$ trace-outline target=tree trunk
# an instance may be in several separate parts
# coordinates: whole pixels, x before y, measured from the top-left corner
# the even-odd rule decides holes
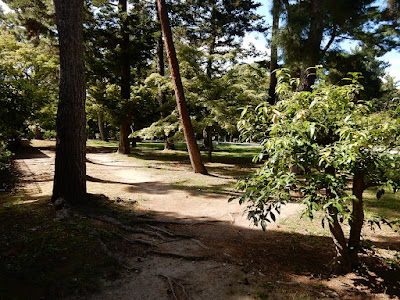
[[[157,70],[160,76],[164,76],[165,74],[164,53],[162,33],[161,31],[157,38]],[[160,110],[160,118],[161,120],[165,118],[164,104],[166,103],[166,97],[165,93],[161,88],[159,84],[158,89],[158,98]],[[175,148],[174,144],[173,143],[165,133],[164,136],[164,150],[174,150]],[[158,22],[160,21],[158,12],[156,12],[156,18]],[[156,6],[157,8],[157,4],[156,2]]]
[[[349,253],[346,240],[341,226],[338,220],[338,215],[337,217],[338,212],[336,208],[330,206],[328,208],[328,212],[333,221],[329,223],[329,228],[333,239],[337,254],[335,268],[338,273],[349,273],[352,269],[350,253]],[[325,169],[326,173],[334,176],[336,171],[335,171],[334,167],[330,166]],[[326,195],[328,199],[334,197],[330,189],[326,187]]]
[[[164,149],[165,150],[175,150],[175,146],[173,142],[173,140],[172,142],[170,136],[165,135],[164,138],[165,138]]]
[[[122,38],[120,46],[121,46],[121,57],[120,61],[121,73],[121,79],[120,83],[121,91],[121,96],[122,102],[128,102],[130,98],[130,68],[129,45],[129,31],[127,19],[126,15],[127,13],[127,0],[119,0],[118,6],[121,19],[120,21],[121,25],[121,30]],[[121,120],[120,129],[120,138],[118,153],[129,154],[130,152],[130,148],[129,141],[128,137],[130,132],[129,127],[130,124],[126,124],[131,121],[132,116],[131,116],[130,112],[126,112],[125,119]]]
[[[130,128],[130,124],[128,123],[124,123],[126,124],[120,125],[120,133],[119,142],[118,153],[125,154],[129,154],[130,152],[130,146],[129,135],[131,131]]]
[[[275,91],[277,83],[276,71],[278,68],[278,54],[277,37],[279,28],[280,6],[280,0],[273,0],[272,16],[273,16],[272,32],[271,45],[271,51],[270,72],[270,76],[269,97],[268,102],[272,105],[274,105],[276,101],[276,95]]]
[[[312,15],[309,34],[308,38],[304,46],[303,51],[307,51],[307,54],[300,70],[300,83],[296,91],[311,91],[316,78],[315,69],[314,67],[319,63],[321,54],[321,49],[320,49],[323,36],[323,19],[322,8],[324,4],[325,0],[312,0]]]
[[[212,140],[212,127],[210,126],[208,126],[206,132],[207,132],[207,136],[208,152],[208,161],[211,162],[212,160],[213,145]]]
[[[74,0],[68,1],[54,0],[59,41],[60,63],[60,77],[59,100],[56,123],[57,129],[56,149],[55,170],[52,201],[62,198],[67,202],[74,204],[82,203],[86,201],[86,168],[85,162],[86,152],[86,125],[85,102],[86,93],[85,84],[85,73],[83,43],[83,0]]]
[[[97,111],[98,121],[99,133],[100,131],[100,137],[102,141],[108,141],[108,138],[104,123],[103,114],[99,111]]]
[[[173,42],[171,29],[169,23],[168,15],[165,0],[157,0],[160,19],[164,38],[165,46],[170,67],[172,79],[174,83],[174,87],[177,105],[185,136],[191,163],[195,173],[207,174],[207,171],[202,162],[200,153],[194,133],[187,107],[180,75],[179,67]]]
[[[364,175],[361,171],[356,171],[353,178],[353,184],[352,193],[357,199],[352,202],[353,207],[351,215],[350,229],[350,233],[348,245],[349,250],[352,264],[353,268],[357,267],[359,263],[358,255],[360,248],[360,244],[361,232],[364,221],[363,196],[363,192],[366,188],[364,180]]]

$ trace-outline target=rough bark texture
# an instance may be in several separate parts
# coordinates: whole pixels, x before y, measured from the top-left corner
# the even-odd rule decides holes
[[[129,123],[125,123],[125,124],[120,125],[120,133],[119,142],[118,153],[125,154],[129,154],[130,152],[130,146],[129,135],[131,131],[130,129],[130,125]]]
[[[52,200],[54,201],[60,198],[72,204],[81,203],[86,201],[86,168],[85,164],[86,130],[85,98],[86,94],[85,85],[85,72],[83,50],[83,0],[74,0],[68,1],[54,0],[59,41],[60,59],[60,83],[59,102],[57,114],[57,135],[56,148],[55,171]]]
[[[274,71],[278,69],[278,50],[276,38],[277,38],[279,26],[280,3],[280,0],[273,0],[272,16],[273,16],[272,32],[271,47],[270,75],[269,97],[268,102],[272,105],[274,105],[276,101],[276,95],[275,91],[277,83],[277,79],[276,74]]]
[[[120,46],[121,46],[121,58],[120,62],[121,72],[121,79],[120,83],[121,89],[121,98],[124,103],[130,99],[130,68],[129,45],[129,31],[127,21],[124,17],[127,12],[127,0],[119,0],[119,5],[118,5],[121,17],[121,30],[122,38]],[[130,148],[128,136],[129,136],[130,132],[129,128],[130,124],[126,124],[131,120],[131,116],[128,111],[127,114],[123,120],[121,120],[120,129],[120,139],[119,144],[118,153],[126,154],[130,154]]]
[[[157,0],[158,8],[166,50],[171,72],[172,79],[174,83],[174,87],[177,105],[185,136],[191,163],[195,173],[207,174],[207,171],[202,162],[200,153],[194,133],[187,107],[180,75],[179,67],[173,42],[171,29],[170,27],[165,0]]]

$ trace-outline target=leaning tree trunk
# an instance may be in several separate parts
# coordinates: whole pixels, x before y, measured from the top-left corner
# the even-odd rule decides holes
[[[68,1],[54,0],[59,42],[60,64],[60,77],[59,100],[56,123],[57,129],[55,171],[52,200],[54,201],[60,198],[72,204],[82,203],[86,201],[86,168],[85,164],[86,130],[85,97],[86,97],[84,56],[83,47],[83,0],[74,0]]]
[[[157,38],[157,70],[160,76],[164,76],[165,74],[164,54],[163,43],[162,33],[160,33]],[[161,120],[165,118],[165,111],[164,106],[166,102],[166,96],[164,91],[162,90],[160,84],[158,87],[158,97],[160,112],[160,118]],[[164,150],[173,150],[176,148],[175,147],[169,136],[167,136],[164,132]],[[157,21],[160,21],[158,12],[156,12],[156,17]],[[157,2],[156,5],[157,7]]]
[[[157,0],[158,8],[164,39],[167,55],[169,62],[172,78],[174,83],[174,87],[177,105],[187,144],[190,160],[195,173],[207,174],[207,171],[202,162],[200,153],[194,133],[189,114],[183,90],[183,86],[181,80],[178,63],[177,59],[170,26],[168,16],[165,0]]]
[[[120,61],[121,73],[121,80],[120,84],[121,88],[121,96],[122,102],[128,102],[130,98],[130,68],[129,45],[129,31],[126,13],[127,13],[127,0],[119,0],[119,8],[121,27],[122,38],[120,46],[121,46],[121,57]],[[130,152],[129,138],[128,137],[130,133],[130,124],[131,116],[129,112],[126,112],[127,114],[124,119],[121,120],[120,129],[120,138],[118,152],[124,154],[129,154]]]
[[[272,105],[274,105],[276,101],[276,95],[275,88],[276,90],[277,80],[276,71],[278,68],[278,53],[277,38],[279,27],[280,5],[280,0],[273,0],[272,16],[273,16],[272,32],[271,45],[271,51],[270,72],[270,76],[269,97],[268,102]]]

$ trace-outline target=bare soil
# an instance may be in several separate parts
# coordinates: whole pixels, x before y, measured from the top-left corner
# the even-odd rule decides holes
[[[118,205],[132,208],[142,222],[139,227],[144,232],[129,232],[124,238],[137,241],[118,254],[121,261],[129,266],[129,270],[119,280],[103,280],[101,291],[93,295],[81,297],[87,299],[400,299],[400,273],[384,264],[383,260],[369,252],[364,260],[364,267],[359,272],[341,276],[331,276],[330,264],[334,256],[333,244],[329,237],[289,231],[280,221],[270,225],[265,233],[246,219],[243,206],[228,200],[234,178],[222,172],[213,172],[213,177],[191,173],[188,163],[172,162],[155,162],[145,163],[141,160],[91,148],[87,156],[87,189],[89,194],[101,195]],[[50,199],[54,167],[54,142],[32,141],[31,147],[20,153],[15,163],[23,176],[22,180],[23,188],[31,199],[46,197]],[[395,234],[387,238],[376,235],[375,253],[388,248],[400,250],[400,239]],[[302,208],[299,204],[292,203],[283,208],[280,220],[298,216]],[[207,163],[208,168],[214,170],[232,168],[228,165]],[[127,219],[124,226],[137,229],[137,222]],[[97,219],[96,223],[116,222],[114,218]],[[140,245],[142,240],[149,243]]]

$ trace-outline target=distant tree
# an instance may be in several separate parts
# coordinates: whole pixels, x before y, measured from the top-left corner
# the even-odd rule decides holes
[[[56,152],[54,182],[52,200],[54,201],[61,198],[70,203],[75,204],[81,203],[86,201],[86,165],[85,167],[86,135],[85,96],[86,96],[85,81],[85,71],[83,45],[83,0],[72,0],[67,2],[62,0],[54,0],[60,52],[60,99],[57,114],[57,129]]]
[[[374,0],[359,0],[355,1],[339,0],[316,0],[296,1],[282,0],[284,11],[285,21],[280,30],[280,44],[282,48],[285,64],[300,77],[299,91],[310,91],[315,81],[315,71],[311,68],[321,63],[332,46],[340,47],[340,42],[346,39],[356,40],[370,49],[375,49],[375,54],[379,56],[394,48],[399,47],[399,33],[400,29],[395,19],[389,18],[384,9],[374,5]]]
[[[286,75],[279,78],[277,90],[280,98],[276,106],[260,105],[254,110],[250,108],[244,110],[239,124],[241,132],[244,136],[262,139],[262,152],[256,159],[266,158],[263,166],[252,176],[238,183],[237,188],[245,192],[236,197],[241,204],[247,203],[248,218],[259,224],[265,229],[268,222],[275,221],[276,215],[280,213],[281,206],[291,200],[291,192],[295,191],[301,195],[300,202],[304,204],[306,216],[313,218],[315,210],[321,210],[325,213],[324,224],[328,224],[337,252],[338,271],[348,272],[359,265],[358,253],[361,249],[361,231],[365,222],[363,192],[370,186],[381,186],[377,198],[382,197],[384,186],[395,192],[400,189],[400,177],[398,171],[400,167],[400,156],[390,151],[399,146],[400,126],[399,120],[387,114],[369,112],[367,103],[357,100],[357,93],[363,89],[355,79],[350,79],[347,85],[340,86],[328,84],[321,79],[312,92],[294,92],[291,79]],[[347,221],[351,228],[347,239],[341,223]],[[293,166],[303,171],[301,177],[289,171]]]
[[[94,94],[100,106],[105,109],[112,120],[112,124],[119,128],[119,153],[130,153],[129,136],[134,128],[139,129],[144,115],[148,116],[147,112],[140,111],[137,101],[137,94],[133,94],[132,89],[140,89],[143,85],[143,81],[148,75],[149,64],[155,44],[154,35],[155,30],[154,21],[151,16],[152,6],[146,1],[137,2],[119,1],[117,7],[113,1],[87,1],[85,33],[86,47],[86,58],[88,70],[88,86],[104,86],[102,95],[99,90]],[[115,84],[119,86],[119,97],[115,97],[116,88]],[[106,96],[111,94],[111,99]]]

